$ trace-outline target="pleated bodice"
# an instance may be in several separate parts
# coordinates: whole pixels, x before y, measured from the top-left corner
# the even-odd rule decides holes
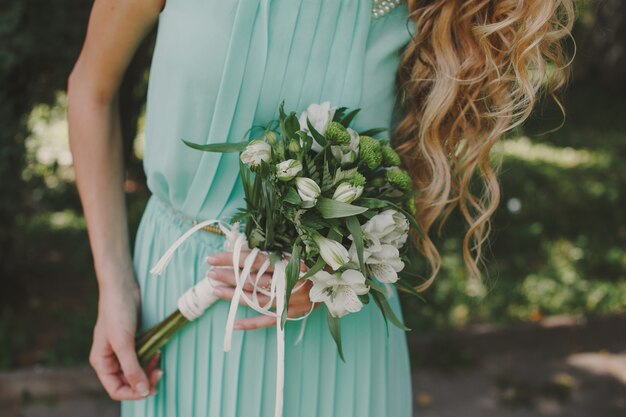
[[[189,148],[180,139],[203,143],[238,141],[248,137],[248,129],[255,125],[265,125],[277,116],[278,104],[284,99],[286,111],[302,112],[309,104],[328,101],[337,106],[360,107],[362,111],[352,124],[356,130],[390,126],[395,98],[394,82],[401,50],[409,40],[412,27],[405,5],[401,5],[376,20],[371,12],[372,0],[249,0],[229,1],[207,0],[168,0],[159,18],[157,39],[151,67],[148,91],[144,167],[151,192],[192,218],[228,218],[244,201],[239,179],[237,155],[208,153]]]

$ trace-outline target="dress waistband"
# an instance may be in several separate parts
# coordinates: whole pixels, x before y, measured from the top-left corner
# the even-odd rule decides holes
[[[175,208],[170,204],[162,199],[156,194],[152,194],[150,198],[154,200],[156,204],[157,204],[169,212],[179,220],[183,223],[187,224],[191,227],[201,222],[202,220],[195,219],[188,216],[179,210]],[[225,236],[218,225],[207,225],[198,230],[207,232],[218,235]]]

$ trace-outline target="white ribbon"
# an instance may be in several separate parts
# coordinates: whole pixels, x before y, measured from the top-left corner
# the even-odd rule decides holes
[[[276,317],[277,351],[275,417],[281,417],[283,410],[285,346],[285,336],[284,329],[281,325],[281,318],[285,307],[284,303],[286,291],[286,269],[287,261],[281,260],[275,263],[269,292],[257,286],[258,280],[266,272],[270,265],[269,259],[265,260],[256,273],[256,279],[252,280],[251,275],[252,267],[258,255],[261,251],[257,248],[252,249],[244,261],[243,268],[240,272],[240,263],[242,251],[249,250],[245,234],[240,233],[238,222],[229,227],[218,220],[206,220],[195,225],[174,242],[149,272],[160,276],[178,247],[195,232],[208,225],[217,224],[226,237],[223,248],[228,251],[232,250],[233,269],[236,283],[235,292],[231,301],[225,329],[224,344],[224,351],[231,351],[233,328],[237,310],[241,298],[250,307],[261,314]],[[184,293],[178,300],[178,308],[182,315],[191,322],[203,314],[206,309],[219,299],[213,294],[214,281],[206,277]],[[311,308],[307,314],[299,317],[288,317],[287,320],[303,320],[299,335],[294,345],[298,344],[302,339],[308,315],[312,313],[314,306],[313,302]],[[246,281],[253,283],[252,299],[242,290]],[[259,305],[257,291],[269,297],[269,301],[263,306]],[[294,287],[292,293],[297,292],[303,287],[304,283],[300,283]],[[274,298],[276,301],[276,312],[270,311]]]

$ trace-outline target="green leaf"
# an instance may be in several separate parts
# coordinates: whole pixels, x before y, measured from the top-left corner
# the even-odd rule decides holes
[[[347,109],[347,107],[341,107],[336,109],[333,117],[333,121],[338,121],[340,120]]]
[[[363,234],[361,226],[356,216],[351,216],[346,218],[346,225],[348,230],[352,235],[355,245],[361,271],[365,275],[364,251],[364,247]]]
[[[321,187],[320,187],[322,192],[328,191],[329,189],[333,187],[334,183],[332,174],[330,172],[328,161],[326,157],[324,157],[323,171],[323,175]]]
[[[328,143],[327,142],[323,135],[314,128],[307,116],[307,124],[308,128],[312,135],[319,145],[324,146]]]
[[[213,152],[223,153],[242,152],[246,147],[249,143],[248,141],[231,143],[220,143],[204,144],[204,145],[191,142],[181,139],[186,145],[192,148],[204,151]]]
[[[293,246],[291,257],[287,265],[285,273],[286,277],[285,308],[281,317],[281,327],[283,329],[287,318],[290,295],[296,283],[299,279],[300,267],[300,252],[301,248],[300,245],[301,239],[297,238]]]
[[[315,206],[315,203],[311,201],[303,201],[300,203],[300,207],[307,209],[311,208]]]
[[[383,307],[380,301],[378,296],[376,292],[370,291],[370,293],[375,302],[379,308],[383,317],[385,324],[387,337],[389,337],[389,329],[387,316],[385,315]]]
[[[369,208],[384,208],[388,206],[389,202],[387,201],[374,198],[366,198],[364,197],[357,200],[359,204],[360,205]]]
[[[417,297],[422,301],[426,301],[420,292],[416,291],[414,287],[406,282],[402,279],[397,280],[395,284],[399,291],[402,291],[408,293]]]
[[[327,318],[329,329],[334,340],[337,346],[339,355],[342,361],[345,363],[345,359],[344,359],[341,340],[340,325],[340,318],[333,317],[327,308]]]
[[[385,128],[373,128],[375,129],[371,129],[360,132],[359,133],[360,136],[373,136],[377,134],[381,133],[388,130]]]
[[[284,201],[295,205],[298,205],[302,203],[302,200],[299,195],[295,189],[291,187],[291,188],[288,189],[287,193],[284,198]]]
[[[348,113],[342,120],[341,122],[345,128],[349,127],[350,124],[354,118],[360,111],[362,109],[358,108]]]
[[[360,214],[368,210],[367,208],[341,202],[325,197],[319,197],[317,201],[316,207],[320,213],[324,218],[341,218]]]
[[[287,135],[288,138],[292,138],[296,137],[296,133],[300,128],[299,122],[297,117],[296,116],[295,112],[291,112],[289,116],[285,119],[285,128]]]
[[[377,281],[374,281],[374,280],[370,278],[366,278],[366,284],[372,288],[372,289],[381,293],[385,293],[386,292],[386,288]]]
[[[410,331],[411,329],[406,326],[396,315],[391,307],[383,293],[376,291],[372,291],[370,292],[381,309],[384,316],[390,320],[395,326],[405,331]]]
[[[304,280],[309,278],[312,276],[316,273],[322,270],[326,264],[324,260],[320,256],[316,262],[300,279]]]

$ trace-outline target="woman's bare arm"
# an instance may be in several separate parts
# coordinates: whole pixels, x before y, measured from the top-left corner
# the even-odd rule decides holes
[[[156,22],[165,0],[96,0],[91,11],[84,45],[68,79],[68,114],[69,136],[78,190],[85,215],[100,293],[98,318],[94,331],[94,342],[89,360],[110,396],[117,400],[142,398],[152,391],[161,374],[154,363],[144,371],[139,365],[134,351],[134,342],[139,304],[139,293],[132,265],[123,185],[124,175],[118,101],[118,90],[125,71],[138,46]]]

